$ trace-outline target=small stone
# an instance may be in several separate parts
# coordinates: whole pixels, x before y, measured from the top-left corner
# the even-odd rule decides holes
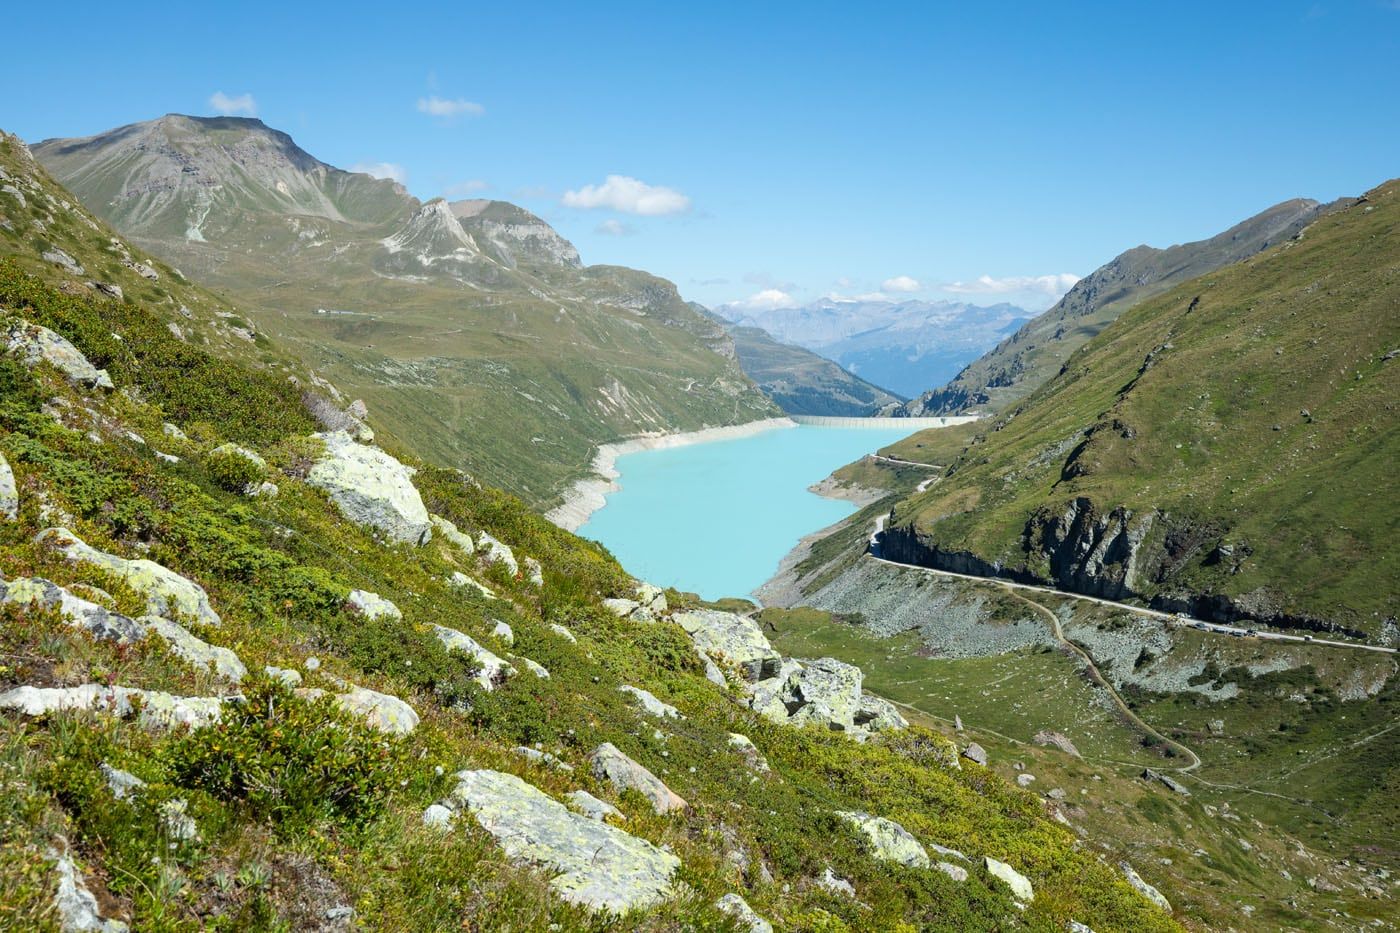
[[[627,756],[610,743],[605,743],[596,749],[590,760],[592,772],[597,779],[607,781],[619,790],[630,789],[638,791],[650,800],[655,811],[660,814],[687,809],[689,804],[642,765]]]
[[[514,634],[512,628],[506,622],[497,620],[493,625],[492,634],[507,646],[513,646],[514,642]]]
[[[577,643],[577,639],[571,631],[562,625],[555,623],[550,623],[549,627],[551,631],[560,637],[571,643]]]
[[[637,699],[648,714],[661,718],[670,718],[681,719],[685,718],[676,707],[661,701],[655,695],[644,689],[629,685],[621,685],[618,690]]]
[[[925,848],[901,825],[891,820],[858,811],[839,811],[835,814],[850,823],[863,835],[873,857],[881,861],[893,862],[916,868],[927,868],[931,864]]]
[[[1035,781],[1036,779],[1034,775],[1029,773],[1022,773],[1017,776],[1017,785],[1023,788],[1027,787]]]
[[[733,918],[750,933],[773,933],[773,927],[769,922],[758,915],[747,903],[743,898],[736,894],[730,893],[721,897],[716,903],[716,908],[721,912]]]
[[[402,620],[403,616],[401,610],[391,601],[374,592],[357,589],[351,591],[347,598],[347,603],[367,618],[374,619],[388,618],[395,620]]]
[[[828,865],[824,871],[822,876],[817,880],[817,884],[824,889],[832,893],[854,898],[856,893],[854,888],[848,880],[836,875]]]
[[[942,872],[956,882],[963,882],[967,880],[969,876],[966,868],[946,862],[941,861],[936,863],[934,867],[938,870]]]
[[[612,817],[620,820],[625,818],[621,811],[609,803],[598,798],[585,790],[575,790],[566,795],[569,804],[574,810],[591,819],[601,822],[605,822],[607,817]]]

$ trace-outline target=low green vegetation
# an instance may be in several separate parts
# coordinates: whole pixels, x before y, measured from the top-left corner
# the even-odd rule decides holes
[[[1068,359],[1059,375],[997,421],[982,426],[939,483],[898,503],[890,526],[929,553],[966,554],[1006,572],[1112,595],[1120,584],[1128,593],[1209,614],[1231,612],[1288,625],[1304,625],[1394,639],[1392,593],[1373,581],[1396,577],[1399,553],[1385,490],[1400,452],[1393,401],[1400,393],[1400,374],[1393,350],[1400,345],[1400,319],[1395,314],[1400,185],[1389,182],[1358,203],[1319,219],[1300,240],[1179,286],[1126,312]],[[1130,530],[1099,567],[1082,566],[1076,559],[1117,528],[1119,514]]]
[[[204,587],[223,624],[187,626],[199,638],[235,651],[249,671],[213,727],[157,729],[103,713],[0,714],[0,893],[6,926],[54,930],[55,858],[66,847],[103,912],[144,931],[304,929],[351,909],[364,927],[395,930],[493,927],[503,917],[516,929],[616,930],[619,920],[566,903],[536,871],[508,860],[494,839],[466,816],[448,833],[422,826],[423,810],[451,793],[458,769],[483,768],[515,773],[554,798],[582,788],[617,804],[626,833],[668,848],[681,860],[671,898],[623,921],[629,929],[735,929],[713,903],[735,891],[786,930],[1063,929],[1072,918],[1100,929],[1174,930],[1176,925],[1048,818],[1039,800],[978,769],[948,770],[946,743],[922,726],[862,745],[822,729],[797,730],[762,719],[710,681],[686,633],[668,620],[644,624],[616,617],[600,599],[631,593],[632,581],[603,548],[556,529],[514,496],[404,454],[427,507],[473,537],[486,532],[543,565],[542,587],[437,535],[424,546],[390,545],[351,522],[305,477],[319,449],[305,437],[313,427],[277,367],[257,368],[161,333],[144,302],[67,293],[13,263],[0,264],[4,314],[36,317],[111,369],[112,393],[76,388],[49,367],[0,366],[0,450],[18,478],[19,520],[0,522],[0,575],[47,578],[112,610],[140,616],[147,601],[122,579],[64,558],[35,537],[59,523],[99,550],[155,561]],[[0,689],[119,685],[194,697],[234,693],[213,671],[189,664],[153,635],[129,644],[94,639],[49,611],[0,605]],[[973,864],[967,881],[876,861],[835,810],[864,810],[894,818],[921,839],[1007,860],[1035,883],[1035,902],[1018,911],[1004,885]],[[618,793],[589,773],[587,757],[601,742],[615,743],[691,802],[687,810],[660,816],[635,792]],[[353,685],[406,701],[421,719],[407,735],[373,731],[330,698]],[[488,693],[472,656],[446,649],[434,626],[454,629],[516,661],[517,674]],[[248,496],[216,448],[235,440],[266,458],[277,496]],[[618,686],[640,685],[684,711],[684,720],[649,720]],[[750,736],[773,770],[760,774],[728,747],[731,731]],[[365,614],[346,601],[357,588],[393,601],[403,616]],[[103,765],[131,773],[145,786],[119,798]],[[815,883],[828,868],[855,886],[854,899]],[[276,683],[268,667],[301,672],[306,694]],[[520,745],[556,754],[570,772],[521,756]],[[496,595],[453,582],[454,573],[471,577]]]

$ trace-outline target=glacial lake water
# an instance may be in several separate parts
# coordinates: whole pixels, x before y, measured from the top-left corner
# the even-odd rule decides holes
[[[616,462],[619,490],[608,494],[606,503],[576,533],[602,542],[632,575],[659,585],[697,593],[708,599],[748,595],[772,576],[782,559],[802,537],[827,526],[857,510],[853,503],[821,497],[807,490],[837,468],[914,433],[912,428],[851,428],[802,425],[765,431],[753,436],[623,454]]]

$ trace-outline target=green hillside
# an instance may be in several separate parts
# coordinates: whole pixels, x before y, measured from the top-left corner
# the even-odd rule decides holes
[[[1159,249],[1143,245],[1124,252],[1077,283],[1055,306],[1021,326],[1015,333],[961,371],[947,385],[933,389],[906,404],[904,411],[912,416],[1002,411],[1015,404],[1054,376],[1070,355],[1128,309],[1177,285],[1286,242],[1318,218],[1349,203],[1346,199],[1328,204],[1296,198],[1274,206],[1209,239]]]
[[[267,336],[225,354],[213,298],[196,291],[165,294],[169,266],[115,300],[41,253],[61,247],[106,278],[106,253],[140,255],[31,171],[22,147],[7,139],[0,188],[7,258],[0,259],[0,473],[0,900],[5,928],[138,930],[461,929],[637,930],[740,930],[735,897],[783,930],[1028,929],[1171,930],[1180,928],[1054,820],[1041,800],[958,756],[951,742],[860,693],[858,672],[815,662],[775,677],[739,667],[740,654],[766,639],[742,616],[722,619],[757,635],[744,645],[705,649],[684,596],[642,591],[602,548],[552,527],[517,498],[394,446],[402,461],[341,434],[311,436],[318,425]],[[172,329],[184,299],[211,303],[207,341]],[[760,687],[802,676],[800,695],[757,709]],[[894,820],[869,837],[840,812]]]
[[[84,204],[146,250],[236,299],[258,328],[348,395],[366,401],[377,429],[437,464],[456,466],[544,507],[588,468],[595,445],[641,432],[687,430],[749,421],[779,413],[738,368],[732,343],[720,325],[692,309],[666,280],[619,267],[582,267],[576,250],[540,219],[514,205],[485,201],[420,203],[395,183],[329,167],[256,119],[169,116],[82,139],[45,141],[34,153]]]
[[[931,565],[1051,582],[1067,589],[1117,598],[1132,597],[1218,619],[1246,618],[1396,641],[1394,592],[1375,581],[1397,578],[1393,465],[1400,457],[1395,401],[1400,395],[1397,351],[1400,347],[1400,185],[1390,181],[1344,209],[1322,217],[1293,242],[1196,279],[1134,306],[1071,356],[1054,379],[984,429],[935,486],[896,505],[886,548],[891,554]]]

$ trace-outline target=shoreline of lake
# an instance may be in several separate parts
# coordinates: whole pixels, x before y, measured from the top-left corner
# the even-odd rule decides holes
[[[708,428],[687,432],[645,434],[619,441],[600,445],[591,464],[592,474],[575,482],[565,494],[563,502],[545,514],[545,518],[566,531],[575,532],[606,504],[607,495],[618,490],[617,479],[621,476],[615,465],[619,457],[635,452],[686,446],[694,444],[748,437],[771,430],[797,427],[797,422],[785,416],[740,424]]]

